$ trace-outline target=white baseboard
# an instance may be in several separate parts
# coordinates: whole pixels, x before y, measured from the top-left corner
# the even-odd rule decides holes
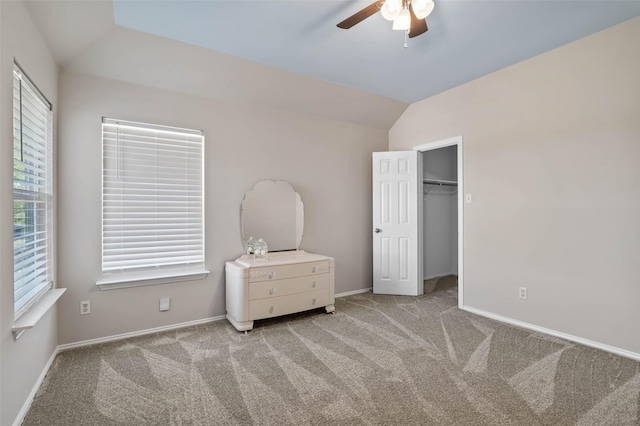
[[[28,411],[38,391],[55,358],[59,352],[57,347],[52,354],[34,385],[30,393],[26,399],[14,422],[13,421],[13,426],[19,426],[22,422]]]
[[[58,352],[99,344],[140,336],[178,329],[212,322],[226,319],[226,315],[222,315],[218,316],[192,321],[175,324],[132,332],[98,338],[60,345],[57,348]],[[371,288],[357,290],[336,294],[335,297],[338,298],[362,293],[371,292]]]
[[[140,336],[178,329],[212,322],[226,319],[226,315],[219,315],[221,316],[212,317],[194,321],[186,322],[148,329],[132,332],[92,339],[67,344],[59,345],[56,350],[60,352],[77,348],[116,341],[134,337]],[[363,293],[370,292],[373,288],[367,288],[358,290],[336,294],[335,297],[338,298]]]
[[[458,275],[457,271],[451,271],[453,272],[438,274],[424,277],[423,280],[425,280],[443,277],[452,275],[457,276],[459,276]]]
[[[372,291],[372,288],[364,288],[366,289],[361,289],[352,291],[335,294],[335,298],[339,298],[348,296],[370,292]]]
[[[159,327],[115,335],[60,345],[58,347],[59,352],[77,348],[99,344],[140,336],[178,329],[217,321],[226,319],[226,315],[222,315],[213,317],[192,321],[180,323]]]
[[[598,349],[628,358],[638,361],[640,361],[640,354],[623,349],[604,344],[550,329],[513,319],[478,309],[465,306],[459,306],[462,310],[498,321],[542,333],[557,337],[587,346]]]

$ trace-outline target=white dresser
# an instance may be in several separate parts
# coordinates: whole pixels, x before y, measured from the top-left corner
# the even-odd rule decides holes
[[[267,260],[254,259],[252,255],[245,255],[231,262],[226,262],[226,300],[227,318],[238,331],[252,330],[255,320],[269,318],[324,307],[327,313],[334,312],[334,259],[326,256],[310,253],[300,250],[270,253]]]

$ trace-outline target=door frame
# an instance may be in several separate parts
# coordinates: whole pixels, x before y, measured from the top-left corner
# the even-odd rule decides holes
[[[464,201],[463,145],[463,140],[462,135],[419,145],[413,147],[413,151],[424,152],[450,146],[457,146],[457,171],[458,193],[457,212],[458,234],[458,307],[464,306],[463,295],[464,281],[463,277],[464,273],[464,251],[463,246],[464,222],[463,218],[464,206]],[[422,198],[423,190],[419,191],[418,210],[418,276],[423,278],[424,223],[423,201]],[[421,154],[418,159],[418,170],[419,188],[422,188],[423,182],[423,163]]]

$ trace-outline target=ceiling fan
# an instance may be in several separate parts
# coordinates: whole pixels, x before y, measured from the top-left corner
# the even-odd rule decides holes
[[[393,30],[404,30],[410,39],[424,33],[428,30],[425,18],[431,13],[434,7],[434,0],[378,0],[339,23],[337,27],[344,29],[348,29],[380,11],[383,17],[388,20],[393,21]]]

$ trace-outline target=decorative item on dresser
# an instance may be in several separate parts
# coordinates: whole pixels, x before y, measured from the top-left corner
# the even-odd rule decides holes
[[[300,196],[287,182],[264,180],[257,183],[252,190],[246,193],[241,208],[243,240],[246,254],[233,261],[226,262],[226,300],[227,318],[237,330],[246,332],[253,329],[253,321],[323,307],[328,314],[334,312],[334,276],[334,258],[299,250],[304,226],[304,206]],[[249,240],[254,240],[254,236],[261,239],[269,245],[269,257],[252,255]]]

